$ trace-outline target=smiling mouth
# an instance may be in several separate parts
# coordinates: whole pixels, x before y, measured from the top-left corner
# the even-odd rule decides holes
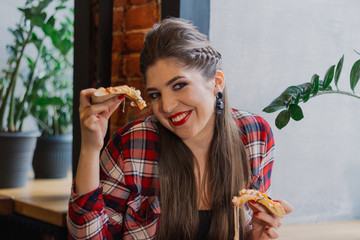
[[[170,121],[171,119],[172,124],[176,125],[174,126],[179,126],[185,123],[189,118],[191,114],[191,111],[186,111],[188,112],[182,112],[169,117]]]

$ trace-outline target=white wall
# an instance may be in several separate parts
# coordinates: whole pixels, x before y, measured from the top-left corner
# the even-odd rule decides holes
[[[17,7],[21,6],[25,1],[21,0],[2,0],[0,6],[0,16],[2,16],[0,23],[0,65],[1,69],[5,66],[7,58],[6,45],[13,41],[12,40],[12,35],[8,30],[9,27],[14,27],[17,22],[19,21],[20,17],[20,13],[17,9]]]
[[[356,0],[337,1],[331,0],[274,0],[270,1],[266,0],[211,0],[210,13],[210,39],[224,58],[224,71],[233,107],[245,109],[263,116],[272,126],[277,148],[272,180],[272,194],[274,198],[288,200],[295,208],[294,212],[284,219],[284,224],[330,221],[360,218],[360,183],[359,179],[360,165],[359,149],[360,145],[360,100],[343,95],[331,95],[315,97],[305,104],[301,104],[305,118],[299,122],[291,121],[288,126],[281,130],[276,129],[274,122],[277,113],[268,114],[261,111],[288,86],[308,82],[315,72],[322,78],[330,66],[337,63],[341,56],[345,54],[344,68],[339,84],[340,89],[350,91],[349,76],[351,66],[360,56],[355,54],[353,50],[360,51],[360,1]],[[356,90],[360,94],[360,85]]]
[[[8,27],[14,29],[15,25],[19,23],[21,16],[21,12],[16,8],[21,7],[25,4],[25,0],[1,0],[0,9],[0,14],[1,18],[0,25],[0,69],[7,67],[8,54],[6,50],[6,45],[13,43],[14,39],[12,34],[8,31]],[[23,131],[30,131],[37,130],[37,126],[34,120],[29,116],[24,123]],[[17,86],[20,86],[19,82]],[[0,74],[3,75],[2,71]]]

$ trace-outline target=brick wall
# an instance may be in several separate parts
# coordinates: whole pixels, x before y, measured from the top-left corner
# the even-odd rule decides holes
[[[140,72],[139,63],[139,54],[142,49],[145,35],[152,27],[156,23],[160,21],[161,17],[160,4],[160,0],[114,0],[113,11],[113,31],[111,85],[113,86],[126,84],[134,87],[140,90],[144,99],[149,103],[149,101],[145,94],[145,86]],[[126,101],[125,113],[122,112],[122,107],[114,113],[110,120],[110,133],[112,133],[130,121],[138,118],[148,113],[148,108],[140,112],[139,109],[130,106],[130,101]]]

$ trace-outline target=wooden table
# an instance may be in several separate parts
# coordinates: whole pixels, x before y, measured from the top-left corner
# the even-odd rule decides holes
[[[21,225],[18,223],[26,221],[25,225],[31,225],[39,229],[48,229],[48,234],[52,234],[54,231],[58,235],[64,236],[66,231],[66,216],[68,203],[70,195],[72,180],[71,174],[69,173],[67,178],[61,179],[29,179],[25,187],[21,188],[14,188],[0,189],[0,215],[10,220],[2,220],[6,222],[13,222],[13,225]],[[64,239],[61,237],[57,239]]]
[[[66,214],[70,193],[72,180],[70,173],[66,179],[32,179],[28,181],[26,186],[22,188],[18,188],[0,189],[0,194],[4,198],[9,197],[13,199],[13,208],[14,212],[61,227],[66,226]],[[9,207],[9,201],[0,201],[4,203],[0,206],[0,212]]]

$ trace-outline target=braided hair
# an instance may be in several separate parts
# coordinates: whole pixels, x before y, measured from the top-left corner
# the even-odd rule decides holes
[[[153,30],[148,33],[140,57],[140,69],[144,77],[146,72],[147,68],[155,64],[156,61],[162,59],[170,59],[174,58],[180,61],[184,66],[201,71],[204,77],[210,78],[214,76],[217,70],[220,70],[222,65],[221,54],[212,47],[207,39],[207,36],[199,32],[190,22],[180,19],[172,18],[164,19],[161,24],[155,24]]]

